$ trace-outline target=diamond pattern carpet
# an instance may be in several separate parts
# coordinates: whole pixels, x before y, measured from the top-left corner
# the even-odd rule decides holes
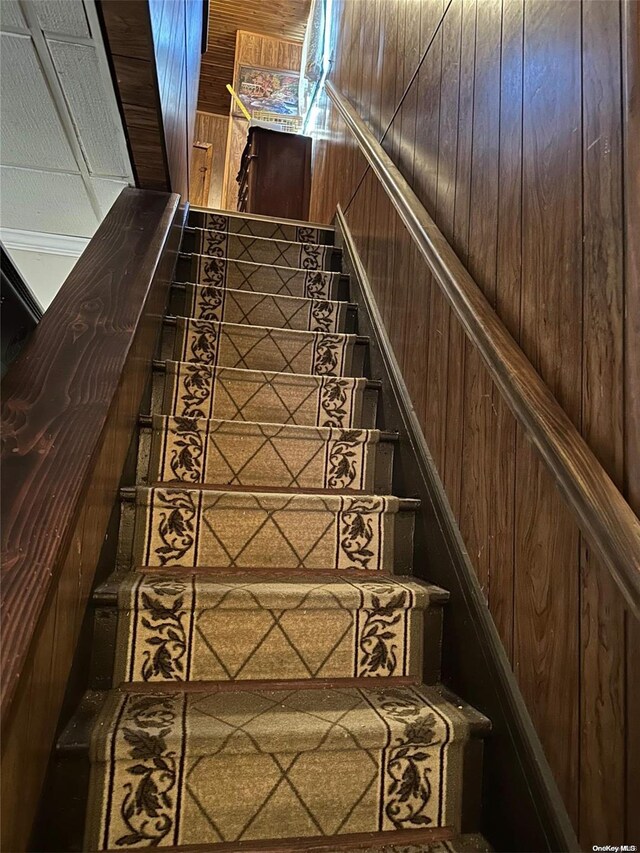
[[[326,300],[336,300],[340,273],[313,269],[299,269],[197,254],[186,254],[179,260],[177,274],[178,281],[277,295]]]
[[[231,233],[210,229],[195,228],[188,236],[193,240],[193,250],[203,255],[224,258],[231,258],[242,261],[309,270],[318,270],[330,269],[333,257],[336,253],[335,247],[312,243],[292,242],[237,233]]]
[[[246,324],[316,332],[339,332],[344,326],[347,303],[337,301],[310,299],[209,286],[187,284],[185,306],[187,315],[195,319],[238,324]]]
[[[131,691],[111,693],[103,709],[91,750],[92,765],[102,771],[93,775],[90,799],[93,822],[90,837],[101,839],[104,848],[129,846],[135,835],[158,844],[210,843],[291,835],[332,835],[343,832],[372,832],[408,828],[414,823],[442,826],[459,824],[462,803],[461,778],[464,747],[473,712],[453,705],[434,688],[334,688],[330,690],[250,690],[152,693]],[[155,821],[142,824],[134,805],[149,782],[173,794],[157,803]],[[122,810],[110,808],[108,792],[122,791]],[[398,781],[412,779],[409,793]]]
[[[158,416],[154,416],[149,476],[152,481],[181,481],[189,483],[215,483],[223,485],[272,486],[287,488],[371,490],[376,478],[376,454],[380,437],[379,430],[346,430],[328,427],[313,427],[177,417]]]

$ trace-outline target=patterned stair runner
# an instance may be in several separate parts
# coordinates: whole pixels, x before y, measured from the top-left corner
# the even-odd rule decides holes
[[[196,228],[186,232],[183,247],[188,251],[204,255],[307,270],[331,270],[340,252],[333,247],[315,243],[293,242],[200,228]]]
[[[139,803],[151,786],[174,794],[155,804],[154,820],[144,824],[146,845],[203,843],[269,838],[285,830],[290,837],[398,830],[409,825],[458,826],[461,822],[465,749],[470,730],[483,728],[486,722],[470,709],[451,702],[433,687],[377,687],[334,687],[330,690],[237,688],[232,691],[211,688],[196,692],[170,689],[154,693],[134,689],[110,693],[99,716],[91,749],[93,773],[89,795],[89,838],[109,850],[140,844]],[[408,797],[399,781],[405,773],[413,784]],[[131,735],[144,727],[144,739]]]
[[[225,213],[215,213],[207,211],[200,211],[191,209],[189,220],[192,227],[287,241],[291,242],[316,243],[327,245],[332,245],[334,240],[333,230],[320,225],[289,223],[283,222],[265,217],[246,217]]]
[[[135,523],[131,553],[134,564],[153,566],[210,567],[248,569],[267,567],[273,568],[387,571],[410,570],[406,554],[403,561],[397,555],[399,547],[412,537],[414,512],[418,505],[417,501],[386,496],[321,493],[230,491],[214,488],[183,488],[168,486],[150,488],[138,487],[135,492]]]
[[[373,851],[489,850],[481,836],[462,835],[479,803],[479,760],[489,721],[438,686],[445,591],[411,577],[414,520],[419,501],[392,495],[394,436],[375,428],[378,386],[362,376],[368,340],[355,336],[355,306],[348,306],[331,228],[205,211],[191,211],[161,347],[163,361],[155,364],[151,416],[141,418],[136,486],[123,490],[117,571],[96,591],[95,690],[86,695],[78,719],[91,721],[88,748],[91,767],[84,850],[106,850],[254,842],[336,836],[335,847],[361,833],[379,833],[381,838],[358,846]],[[73,720],[60,743],[69,743],[75,729]]]
[[[147,474],[150,483],[178,481],[189,483],[311,489],[336,489],[387,493],[391,487],[392,445],[379,430],[348,430],[337,428],[175,417],[155,415],[152,422],[150,458]]]
[[[314,269],[299,269],[202,255],[184,253],[178,261],[177,281],[287,296],[333,300],[337,298],[340,280],[340,273]]]
[[[364,580],[352,575],[322,577],[291,573],[203,573],[129,572],[124,578],[115,578],[100,589],[101,597],[112,596],[118,607],[116,661],[113,678],[114,686],[125,681],[211,681],[346,678],[370,676],[422,676],[424,631],[431,645],[438,646],[441,627],[441,605],[449,597],[443,590],[407,579]]]
[[[349,375],[352,369],[356,336],[344,334],[293,330],[288,328],[278,328],[176,317],[173,357],[177,360],[252,370],[338,376]]]
[[[317,332],[339,332],[345,325],[347,306],[344,302],[259,293],[221,287],[187,284],[184,311],[186,316],[196,319],[239,324],[248,324]]]
[[[164,413],[173,415],[287,424],[330,426],[349,428],[370,423],[375,409],[375,402],[366,406],[367,381],[362,378],[305,375],[216,367],[198,363],[175,362],[168,359],[166,363],[166,382],[164,388],[162,408]],[[364,409],[369,409],[370,415],[365,420]]]

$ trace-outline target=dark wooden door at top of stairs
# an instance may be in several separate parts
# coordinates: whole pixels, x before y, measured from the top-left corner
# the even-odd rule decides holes
[[[332,246],[332,231],[305,224],[191,211],[162,345],[163,362],[155,364],[151,417],[141,418],[137,483],[123,492],[118,560],[112,577],[94,593],[96,612],[94,685],[59,742],[61,763],[79,752],[78,731],[85,730],[90,769],[83,850],[100,850],[182,845],[252,844],[249,849],[315,849],[355,849],[488,850],[480,836],[463,834],[477,829],[482,739],[490,727],[486,718],[439,686],[440,634],[447,591],[411,578],[413,521],[419,502],[391,494],[394,436],[376,427],[376,385],[365,378],[367,340],[358,337],[355,309],[342,299],[347,284],[340,272],[340,252]]]

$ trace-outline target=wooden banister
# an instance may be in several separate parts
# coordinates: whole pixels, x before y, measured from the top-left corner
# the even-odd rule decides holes
[[[121,390],[124,365],[140,355],[135,349],[144,334],[149,338],[147,358],[152,359],[153,337],[159,329],[163,307],[152,292],[159,275],[164,279],[162,287],[168,288],[177,253],[177,243],[168,256],[178,210],[179,195],[125,188],[106,217],[2,383],[2,586],[0,600],[2,646],[0,656],[2,683],[1,711],[3,727],[48,597],[56,585],[61,567],[68,555],[77,520],[86,502],[96,463],[106,439],[105,428]],[[135,424],[142,386],[142,378],[130,386],[131,406],[121,408],[122,417]],[[112,446],[113,468],[123,464]],[[104,537],[104,530],[97,529],[98,544]],[[120,471],[114,473],[116,490]],[[114,426],[123,433],[123,423]]]
[[[511,410],[540,454],[583,533],[608,569],[636,618],[640,618],[640,522],[565,412],[511,335],[405,179],[350,102],[328,81],[326,85],[328,94],[356,140],[365,158],[389,197],[469,339],[477,349]]]

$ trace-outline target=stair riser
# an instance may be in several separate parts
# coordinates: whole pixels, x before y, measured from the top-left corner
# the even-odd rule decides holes
[[[324,431],[319,431],[315,437],[306,433],[297,440],[291,436],[291,430],[269,424],[259,425],[247,430],[242,423],[205,426],[179,420],[172,423],[170,430],[141,430],[139,461],[139,484],[177,481],[196,484],[315,489],[335,488],[385,494],[391,492],[393,445],[387,442],[369,442],[364,434],[338,430],[331,431],[331,439],[326,439]]]
[[[393,511],[390,499],[376,499],[368,497],[251,494],[239,492],[196,491],[158,488],[137,493],[137,504],[123,500],[119,565],[125,569],[135,565],[142,566],[232,569],[353,570],[407,573],[411,570],[414,511]]]
[[[317,244],[289,242],[252,237],[211,230],[198,230],[185,233],[181,248],[183,252],[194,253],[213,257],[226,258],[254,263],[282,266],[296,269],[340,271],[341,252],[337,248]]]
[[[371,428],[375,426],[379,390],[366,385],[366,380],[328,377],[290,376],[222,370],[215,373],[207,366],[169,362],[166,375],[158,373],[154,376],[152,411],[180,417],[185,416],[313,426],[331,426],[343,428]]]
[[[220,367],[313,375],[351,376],[355,374],[354,356],[356,348],[354,337],[331,333],[323,334],[275,328],[213,323],[206,321],[178,318],[175,330],[169,325],[166,329],[163,356],[179,361],[200,363]],[[362,371],[363,349],[358,346],[359,356],[357,367]]]
[[[338,333],[355,333],[358,314],[354,307],[344,302],[320,300],[304,300],[296,298],[210,286],[187,284],[182,287],[173,287],[170,308],[170,314],[196,319],[237,324],[248,324],[293,330]]]
[[[354,336],[285,330],[241,325],[218,324],[207,321],[198,321],[178,317],[175,326],[166,324],[163,331],[162,358],[221,367],[314,375],[341,376],[362,376],[368,346]]]
[[[265,219],[236,216],[219,213],[205,213],[200,211],[190,210],[189,215],[189,226],[193,227],[258,237],[283,240],[292,242],[315,243],[327,245],[332,245],[334,241],[334,232],[329,229],[324,229],[304,224],[299,225],[275,222]]]
[[[316,270],[296,270],[290,268],[217,258],[196,254],[179,257],[176,270],[176,281],[225,287],[236,289],[304,298],[339,300],[348,298],[347,277],[335,272]]]
[[[297,608],[279,609],[261,603],[259,590],[247,593],[242,609],[236,609],[230,595],[212,601],[201,594],[193,577],[163,581],[160,575],[131,590],[128,601],[123,601],[117,619],[115,665],[112,670],[114,687],[123,682],[218,681],[304,679],[369,677],[374,679],[405,676],[423,679],[423,645],[428,651],[428,681],[437,680],[438,672],[431,663],[438,658],[441,639],[441,607],[433,604],[426,613],[414,604],[392,608],[399,596],[398,587],[380,583],[376,609],[354,609],[349,600],[340,608],[316,609],[312,595],[302,599]]]
[[[287,752],[288,730],[282,727],[280,751],[262,751],[259,741],[245,740],[238,755],[237,725],[245,724],[241,715],[230,725],[217,719],[227,720],[230,696],[201,698],[187,694],[113,695],[108,718],[120,719],[115,734],[107,731],[94,751],[89,797],[89,816],[86,849],[126,849],[129,845],[123,840],[144,828],[153,844],[201,844],[291,836],[292,832],[299,837],[445,826],[458,830],[464,821],[465,798],[459,784],[469,752],[481,749],[478,741],[466,742],[460,728],[463,720],[442,716],[438,709],[425,705],[419,714],[408,708],[393,690],[370,691],[376,704],[370,710],[379,727],[380,746],[357,747],[356,736],[340,721],[308,751]],[[161,801],[154,820],[140,796],[141,786],[172,792],[170,797]],[[108,763],[99,756],[107,751],[118,758]],[[194,722],[211,730],[208,736],[193,728]],[[144,803],[139,811],[128,807],[135,801]]]
[[[184,649],[184,655],[191,663],[187,674],[183,666],[173,669],[173,657],[183,651],[170,644],[168,649],[172,670],[165,675],[155,674],[153,662],[145,656],[145,652],[157,653],[157,647],[146,649],[142,633],[148,629],[141,625],[140,612],[118,611],[115,605],[111,607],[97,607],[95,613],[94,640],[101,642],[95,646],[92,664],[91,684],[94,689],[107,690],[124,682],[166,683],[173,680],[194,682],[211,680],[237,682],[244,680],[266,681],[287,678],[301,679],[369,677],[380,678],[409,676],[425,684],[434,684],[439,682],[443,610],[438,606],[401,616],[402,624],[406,623],[410,644],[408,659],[399,659],[388,671],[364,672],[364,667],[357,665],[355,650],[358,642],[354,628],[347,633],[334,654],[317,671],[312,660],[310,673],[291,648],[280,642],[275,676],[273,661],[251,661],[238,672],[226,665],[226,669],[216,660],[212,651],[220,641],[228,644],[228,638],[219,639],[221,632],[212,631],[207,614],[201,617],[202,634],[198,623],[187,616],[186,625],[194,624],[194,632]],[[333,626],[340,627],[337,617],[327,612],[315,611],[303,616],[310,632]],[[253,638],[246,628],[234,631],[234,642],[239,645],[259,642],[260,637]],[[349,611],[348,617],[360,630],[368,617],[368,612]],[[246,611],[237,611],[237,620],[245,620]],[[135,636],[135,650],[130,644]],[[351,644],[351,653],[345,651]],[[417,664],[421,654],[422,665]]]

